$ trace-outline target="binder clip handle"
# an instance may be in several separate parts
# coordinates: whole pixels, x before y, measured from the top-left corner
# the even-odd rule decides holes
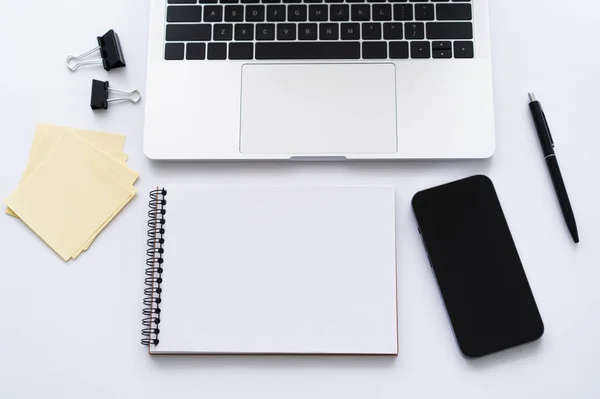
[[[83,54],[77,56],[69,55],[66,60],[66,65],[68,69],[74,72],[82,66],[89,65],[93,65],[102,64],[102,60],[98,60],[78,62],[86,58],[97,51],[102,47],[99,46]],[[73,65],[71,65],[72,62],[77,62]]]

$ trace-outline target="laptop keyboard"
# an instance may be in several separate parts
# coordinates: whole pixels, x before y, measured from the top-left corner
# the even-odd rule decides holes
[[[457,59],[474,57],[472,0],[188,0],[167,0],[165,60],[323,60],[394,59]]]

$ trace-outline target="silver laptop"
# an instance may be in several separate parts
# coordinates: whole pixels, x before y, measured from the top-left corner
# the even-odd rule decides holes
[[[488,13],[488,0],[151,0],[144,143],[144,153],[151,159],[245,160],[260,159],[427,159],[485,158],[493,155],[495,148],[493,100]]]

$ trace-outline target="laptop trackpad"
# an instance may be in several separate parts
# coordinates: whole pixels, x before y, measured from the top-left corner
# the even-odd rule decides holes
[[[395,66],[391,64],[283,64],[261,65],[243,65],[242,72],[241,130],[240,151],[247,154],[334,155],[359,154],[388,154],[397,152]]]

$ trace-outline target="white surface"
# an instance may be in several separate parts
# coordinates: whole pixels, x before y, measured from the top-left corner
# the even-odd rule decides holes
[[[343,155],[360,154],[394,154],[397,150],[395,68],[393,64],[320,64],[300,65],[280,64],[276,65],[246,65],[242,67],[240,152],[252,154]]]
[[[270,63],[266,61],[164,61],[165,13],[165,0],[147,0],[151,6],[149,30],[151,39],[148,51],[148,81],[145,92],[145,128],[143,146],[145,155],[153,159],[202,159],[221,160],[244,159],[286,159],[302,156],[319,158],[341,156],[351,159],[416,159],[489,158],[495,151],[494,118],[488,11],[488,0],[476,0],[473,5],[475,48],[476,59],[446,60],[390,60],[383,62],[394,67],[395,81],[387,82],[388,90],[395,88],[397,98],[394,104],[381,105],[373,99],[382,95],[372,93],[385,77],[378,75],[376,85],[366,81],[364,68],[354,66],[356,61],[332,61],[327,64],[347,64],[337,77],[323,84],[314,70],[293,75],[288,83],[279,83],[284,74],[280,73],[268,84],[262,78],[267,94],[278,83],[282,89],[289,85],[293,93],[298,85],[305,90],[314,87],[313,94],[328,93],[301,105],[296,102],[279,99],[279,107],[270,106],[268,100],[252,99],[254,105],[272,112],[269,118],[245,112],[240,119],[240,92],[247,89],[247,81],[242,86],[242,65]],[[397,139],[392,150],[389,138],[377,137],[359,153],[353,140],[337,147],[327,145],[341,135],[355,139],[389,128],[391,117],[385,109],[395,105],[394,125],[397,129]],[[248,126],[266,136],[277,133],[277,140],[269,140],[260,147],[243,135],[240,148],[240,127],[248,131]],[[343,101],[351,102],[346,92],[350,88],[364,101],[370,102],[362,111],[355,111],[363,104],[355,101],[351,107],[342,107]],[[297,131],[302,131],[301,137],[312,134],[319,137],[320,146],[315,148],[297,140]],[[324,120],[314,123],[320,127],[316,130],[309,122],[320,117],[323,112],[344,122]],[[342,110],[334,112],[328,110],[333,107],[329,100],[335,91],[341,99],[333,100]],[[374,117],[370,109],[379,107],[386,117]],[[355,83],[343,84],[341,77],[351,74]],[[273,61],[278,64],[298,64],[294,61]],[[323,65],[323,60],[303,62]],[[287,127],[278,129],[280,120]],[[312,106],[322,112],[309,111]]]
[[[42,121],[126,133],[130,164],[143,174],[138,186],[143,193],[157,184],[393,184],[397,191],[399,357],[151,357],[139,343],[145,262],[147,197],[139,195],[76,262],[65,264],[19,221],[0,215],[1,288],[0,293],[0,398],[255,398],[268,399],[343,398],[347,399],[450,398],[598,398],[600,394],[600,304],[598,246],[600,241],[598,104],[600,57],[594,46],[600,34],[600,2],[593,0],[495,0],[490,2],[497,129],[497,154],[487,161],[422,162],[288,163],[151,163],[142,154],[143,98],[139,105],[113,104],[108,113],[93,114],[89,108],[91,78],[109,79],[116,88],[139,88],[144,96],[147,15],[147,0],[62,1],[0,1],[0,74],[2,81],[0,88],[0,197],[5,198],[18,182],[26,162],[36,122]],[[476,173],[488,174],[494,181],[547,329],[541,342],[477,361],[466,361],[459,354],[410,209],[410,198],[419,190]],[[545,107],[580,230],[581,244],[574,246],[564,225],[527,108],[527,91],[534,91]],[[80,53],[95,45],[95,36],[113,27],[121,35],[128,67],[114,72],[87,68],[72,74],[63,64],[68,53]]]
[[[167,186],[166,224],[159,345],[151,347],[152,353],[244,353],[397,354],[395,198],[393,187],[201,187]]]

